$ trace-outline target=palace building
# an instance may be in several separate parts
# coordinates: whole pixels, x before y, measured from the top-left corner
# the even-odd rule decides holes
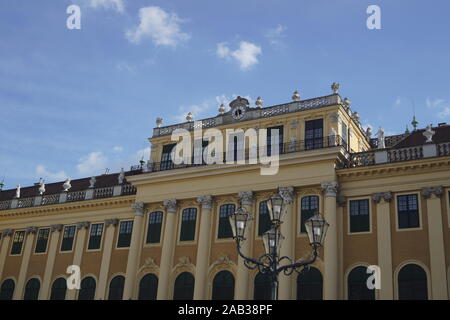
[[[222,105],[217,116],[196,123],[189,114],[185,123],[163,126],[159,117],[151,139],[151,155],[149,161],[133,167],[130,171],[51,183],[0,191],[0,300],[26,300],[213,299],[270,299],[270,282],[267,276],[247,267],[237,252],[228,217],[242,206],[253,218],[247,227],[243,252],[250,257],[260,257],[264,252],[262,235],[271,227],[266,200],[277,192],[284,198],[286,212],[280,229],[285,237],[280,252],[298,262],[307,258],[312,252],[303,222],[319,211],[329,224],[324,244],[315,263],[299,274],[279,275],[279,299],[291,300],[302,299],[352,300],[363,299],[450,299],[450,126],[444,123],[394,136],[385,136],[380,128],[377,139],[362,127],[358,113],[351,110],[349,100],[340,98],[338,85],[334,84],[330,95],[304,100],[295,92],[290,103],[265,107],[261,98],[252,106],[240,96],[231,103],[229,112]],[[271,144],[271,131],[279,129],[279,169],[275,175],[261,175],[262,163],[173,164],[171,152],[176,142],[171,140],[171,134],[178,128],[192,133],[199,124],[203,130],[217,129],[225,135],[227,129],[267,129],[267,143]],[[80,289],[67,289],[68,266],[80,266]],[[378,266],[376,289],[368,288],[368,266]],[[245,145],[240,150],[248,158],[250,147]],[[201,145],[208,150],[208,140]]]

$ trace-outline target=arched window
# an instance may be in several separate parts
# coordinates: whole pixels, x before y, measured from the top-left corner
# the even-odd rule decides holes
[[[307,270],[297,276],[297,300],[323,300],[323,278],[321,272],[317,268],[311,267]]]
[[[139,284],[139,295],[138,299],[141,300],[156,300],[157,296],[158,279],[155,274],[149,273],[144,276],[141,280]]]
[[[24,296],[24,300],[37,300],[39,295],[40,287],[40,282],[38,279],[34,278],[32,278],[26,283]]]
[[[234,277],[232,273],[228,271],[219,271],[214,278],[213,282],[212,295],[212,300],[234,300],[234,288],[235,282]]]
[[[270,275],[266,274],[258,273],[254,281],[254,300],[271,300],[271,280]]]
[[[110,283],[109,290],[108,300],[122,300],[123,296],[124,285],[125,279],[123,276],[117,276],[112,279]]]
[[[219,213],[218,239],[228,238],[232,238],[233,236],[232,230],[231,227],[229,220],[229,216],[233,214],[236,210],[234,204],[225,204],[220,206]]]
[[[408,264],[401,268],[398,275],[398,284],[399,290],[398,292],[399,300],[428,300],[427,276],[425,271],[419,265],[415,264]]]
[[[314,215],[319,209],[319,197],[317,196],[306,196],[301,199],[301,213],[300,226],[300,230],[302,233],[306,233],[305,222],[306,221]]]
[[[80,286],[80,290],[78,296],[78,300],[94,300],[95,296],[96,284],[96,280],[92,277],[85,277],[81,282]]]
[[[263,234],[270,229],[271,223],[271,221],[269,211],[267,205],[267,201],[261,201],[259,205],[259,218],[258,216],[259,221],[258,230],[258,234],[259,236]]]
[[[347,282],[348,284],[348,300],[375,300],[375,290],[370,290],[367,286],[367,280],[371,274],[367,273],[367,267],[359,266],[352,269],[348,276]]]
[[[15,283],[14,280],[10,279],[6,279],[2,284],[0,290],[0,300],[12,300],[15,287]]]
[[[53,282],[51,290],[50,300],[65,300],[67,287],[67,283],[65,278],[58,278]]]
[[[173,299],[176,300],[191,300],[193,299],[195,279],[193,275],[191,273],[187,272],[183,272],[176,278],[174,286],[174,292]]]

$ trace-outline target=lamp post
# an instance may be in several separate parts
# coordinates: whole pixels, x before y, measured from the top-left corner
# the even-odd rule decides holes
[[[271,228],[263,234],[263,241],[265,250],[265,254],[257,258],[246,257],[241,250],[241,243],[246,240],[245,233],[247,223],[252,220],[251,216],[245,209],[240,208],[233,214],[229,216],[229,219],[233,233],[233,237],[236,241],[238,254],[244,259],[244,263],[246,267],[252,270],[258,268],[260,273],[269,275],[271,283],[271,300],[277,300],[278,296],[278,275],[282,272],[286,275],[291,275],[294,271],[299,273],[311,264],[315,262],[318,255],[318,249],[323,246],[324,241],[329,225],[323,217],[317,212],[309,219],[305,223],[306,230],[308,235],[309,243],[313,250],[311,258],[306,261],[295,262],[293,258],[285,256],[280,257],[280,250],[284,237],[280,231],[280,227],[283,222],[282,217],[285,211],[283,198],[278,193],[267,199],[267,204],[271,221]]]

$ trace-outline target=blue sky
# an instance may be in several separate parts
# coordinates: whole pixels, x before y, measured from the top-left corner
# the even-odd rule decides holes
[[[0,182],[4,176],[8,188],[33,184],[42,176],[48,183],[68,176],[74,178],[102,174],[107,167],[113,172],[137,162],[149,150],[147,138],[151,136],[156,117],[164,117],[164,124],[172,124],[180,121],[189,110],[197,119],[216,115],[219,102],[230,100],[236,94],[254,99],[261,95],[266,106],[289,102],[292,92],[297,89],[303,99],[331,94],[330,84],[335,81],[341,84],[340,95],[350,97],[353,110],[359,111],[363,125],[383,126],[387,134],[403,133],[413,114],[413,104],[420,126],[450,121],[450,2],[446,0],[423,1],[413,0],[357,0],[273,1],[261,0],[237,1],[69,0],[2,0],[0,7]],[[66,26],[67,6],[77,4],[81,10],[81,30],[69,30]],[[381,30],[369,30],[366,26],[368,5],[378,5],[381,9]]]

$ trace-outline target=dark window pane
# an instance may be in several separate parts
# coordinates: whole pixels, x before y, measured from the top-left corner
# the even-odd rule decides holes
[[[321,272],[317,268],[311,267],[309,269],[305,269],[302,273],[297,276],[297,300],[323,300],[323,280]]]
[[[278,130],[279,139],[278,143],[279,147],[279,154],[282,154],[283,148],[283,126],[274,126],[276,127],[271,127],[267,128],[267,155],[270,156],[271,156],[272,152],[272,135],[274,135],[275,134],[271,132],[274,130]]]
[[[267,201],[261,201],[259,205],[259,216],[258,235],[260,236],[271,228],[271,221],[269,211],[267,205]]]
[[[103,228],[104,224],[102,223],[98,223],[100,224],[92,224],[91,226],[88,247],[89,250],[100,249],[102,236],[103,232]]]
[[[317,120],[313,120],[307,121],[305,123],[305,148],[306,150],[322,148],[323,146],[323,119],[315,119]]]
[[[129,247],[131,242],[131,238],[133,226],[133,221],[122,221],[121,223],[120,221],[119,234],[117,247],[121,248],[124,247]]]
[[[157,296],[158,278],[153,274],[146,274],[141,280],[139,286],[139,295],[138,299],[141,300],[156,300]]]
[[[42,253],[46,252],[48,240],[50,232],[50,229],[48,228],[44,229],[39,229],[36,244],[35,253]]]
[[[428,298],[427,277],[425,271],[419,266],[415,264],[408,264],[401,269],[398,275],[399,296],[399,300],[427,300]]]
[[[271,300],[272,296],[271,293],[271,280],[270,275],[266,274],[258,273],[254,281],[254,300]]]
[[[154,212],[149,213],[148,222],[148,226],[146,243],[159,243],[160,241],[162,225],[163,213],[164,212],[158,211]]]
[[[71,251],[73,246],[74,236],[75,238],[76,227],[74,226],[66,226],[65,228],[64,226],[63,241],[62,239],[61,251]]]
[[[123,276],[116,276],[111,280],[109,288],[108,300],[122,300],[123,296],[123,292],[125,279]]]
[[[78,300],[94,300],[95,297],[96,283],[95,279],[91,277],[86,277],[81,281],[79,294],[78,295]]]
[[[418,199],[417,194],[413,194],[409,195],[403,195],[397,196],[398,214],[398,219],[399,229],[416,228],[420,227],[420,223],[418,205]]]
[[[362,200],[350,200],[350,213],[349,217],[350,221],[350,232],[370,232],[370,224],[369,203],[369,199],[364,199]]]
[[[162,155],[161,159],[160,170],[168,170],[173,168],[174,166],[174,164],[172,160],[172,154],[171,156],[172,150],[176,145],[177,144],[170,144],[168,145],[164,145],[163,148]]]
[[[187,272],[183,272],[176,278],[174,286],[174,294],[173,299],[176,300],[191,300],[193,299],[194,289],[195,279],[193,275],[191,273]]]
[[[229,216],[235,212],[235,205],[233,204],[226,204],[221,206],[220,205],[219,214],[218,239],[228,238],[232,238],[233,236],[232,230],[231,226],[229,222]]]
[[[14,233],[13,240],[13,241],[11,249],[11,254],[21,254],[25,235],[25,231],[17,231]]]
[[[302,198],[301,203],[301,213],[300,226],[300,230],[302,233],[306,233],[305,222],[310,218],[316,213],[319,211],[319,197],[317,196],[307,196]]]
[[[0,300],[12,300],[13,298],[14,291],[15,287],[15,283],[14,280],[10,279],[6,279],[2,284],[0,290]]]
[[[187,208],[182,211],[182,220],[180,236],[180,241],[193,241],[195,238],[196,219],[197,215],[197,209],[195,208]]]
[[[66,279],[62,278],[58,278],[53,282],[51,292],[50,300],[65,300],[67,287]]]
[[[39,295],[40,286],[40,282],[38,279],[34,278],[32,278],[26,283],[24,296],[24,300],[37,300]]]
[[[213,283],[212,296],[212,300],[234,300],[234,289],[235,281],[233,276],[231,272],[227,271],[220,271],[214,278]]]
[[[349,273],[347,281],[348,281],[348,300],[375,300],[375,290],[370,290],[367,286],[367,280],[372,275],[367,273],[367,268],[362,266],[358,266],[360,267],[356,267]]]

